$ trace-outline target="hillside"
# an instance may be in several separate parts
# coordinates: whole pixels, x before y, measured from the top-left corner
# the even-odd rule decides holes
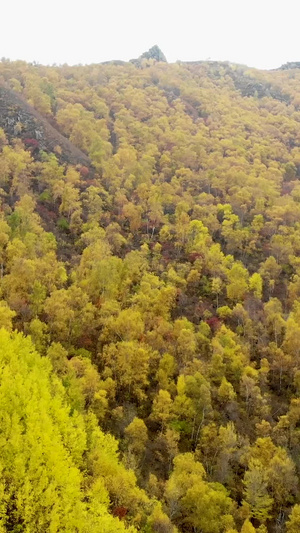
[[[79,149],[75,146],[54,127],[50,124],[48,120],[39,113],[34,107],[30,106],[22,96],[14,91],[4,86],[0,87],[0,125],[4,130],[7,135],[9,140],[15,138],[20,138],[24,143],[26,147],[37,151],[42,150],[49,152],[54,152],[59,159],[63,162],[67,162],[72,164],[91,165],[90,159]]]
[[[53,67],[9,61],[0,62],[0,327],[1,388],[0,392],[2,493],[0,531],[51,532],[238,533],[294,533],[300,530],[300,259],[300,70],[296,62],[268,72],[228,63],[199,62],[168,64],[157,46],[136,60],[70,67]]]

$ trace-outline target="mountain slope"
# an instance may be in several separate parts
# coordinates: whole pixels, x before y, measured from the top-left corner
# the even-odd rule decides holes
[[[146,56],[137,63],[114,62],[100,65],[48,67],[3,61],[0,65],[1,98],[0,171],[1,220],[0,225],[0,324],[8,330],[16,329],[30,335],[37,351],[51,362],[51,379],[59,379],[71,417],[77,413],[88,427],[90,416],[105,434],[110,433],[119,441],[121,462],[116,466],[116,443],[112,444],[114,467],[98,450],[88,457],[82,453],[80,497],[85,506],[90,480],[101,478],[105,486],[106,509],[129,526],[145,532],[219,533],[292,532],[298,528],[300,467],[299,460],[300,291],[300,70],[292,68],[267,72],[222,62],[168,63]],[[44,130],[36,140],[36,130]]]
[[[61,156],[62,161],[66,161],[72,164],[80,164],[90,166],[92,161],[80,150],[76,147],[65,137],[58,132],[49,122],[46,118],[41,115],[38,111],[28,104],[22,96],[7,87],[0,86],[0,125],[11,138],[16,137],[21,138],[27,146],[50,152],[55,152]]]

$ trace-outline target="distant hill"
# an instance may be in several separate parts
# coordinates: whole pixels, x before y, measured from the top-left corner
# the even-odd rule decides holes
[[[284,70],[299,69],[300,67],[300,62],[288,62],[280,66],[277,70]]]

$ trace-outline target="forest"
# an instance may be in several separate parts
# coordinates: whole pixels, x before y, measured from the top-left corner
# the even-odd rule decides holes
[[[267,72],[225,62],[166,62],[162,52],[155,57],[145,53],[138,61],[72,66],[51,66],[1,59],[0,70],[0,533],[298,533],[300,529],[300,71],[298,63]]]

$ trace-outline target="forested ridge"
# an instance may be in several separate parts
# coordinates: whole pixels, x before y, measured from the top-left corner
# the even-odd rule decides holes
[[[46,66],[3,60],[0,64],[0,328],[0,532],[137,533],[295,533],[300,531],[300,71],[296,62],[275,71],[261,71],[224,62],[167,63],[159,50],[156,58],[147,53],[137,60],[80,66]]]

